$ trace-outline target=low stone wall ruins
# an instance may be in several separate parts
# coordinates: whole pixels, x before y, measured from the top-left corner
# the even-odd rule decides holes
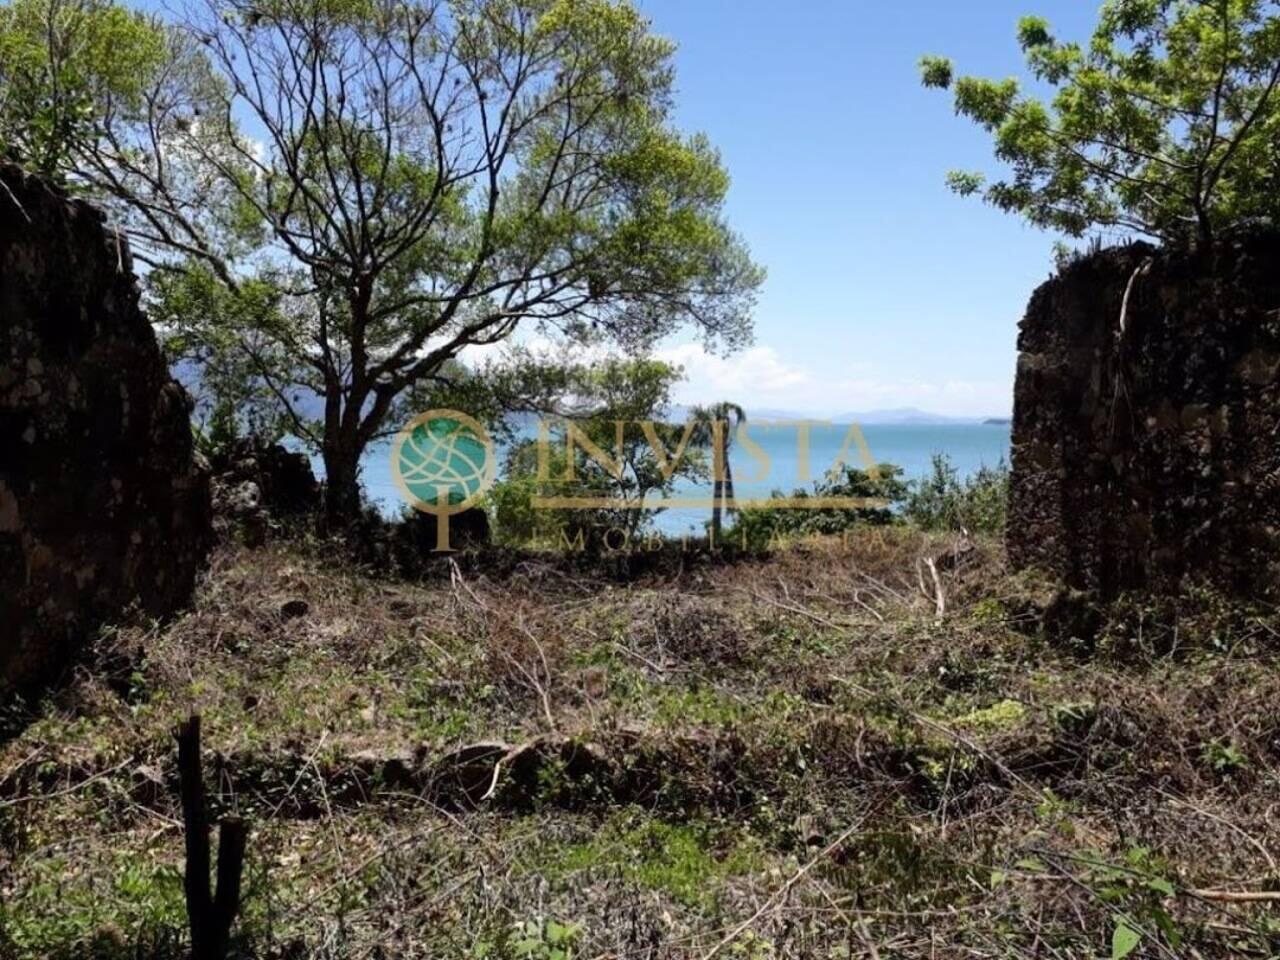
[[[1204,253],[1165,251],[1141,244],[1104,251],[1079,260],[1036,291],[1020,328],[1007,551],[1015,568],[1037,567],[1105,599],[1135,588],[1171,594],[1199,581],[1236,595],[1274,599],[1280,592],[1280,232],[1258,229],[1237,233]]]

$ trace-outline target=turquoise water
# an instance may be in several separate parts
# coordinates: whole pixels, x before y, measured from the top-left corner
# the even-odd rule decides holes
[[[862,459],[857,444],[851,440],[850,427],[839,425],[809,427],[809,478],[802,476],[801,431],[795,426],[748,424],[748,437],[759,446],[756,452],[737,441],[730,455],[738,498],[768,497],[775,488],[788,493],[797,488],[805,488],[836,464],[842,448],[849,447],[848,462],[860,466]],[[913,425],[869,425],[861,429],[873,459],[878,463],[891,463],[903,468],[905,479],[916,479],[928,473],[934,454],[946,454],[962,475],[970,475],[981,467],[1009,461],[1010,427],[1006,424]],[[401,512],[403,501],[391,475],[389,442],[370,449],[364,460],[362,479],[369,497],[390,515]],[[666,534],[701,533],[711,510],[680,507],[663,510],[653,518],[656,528]],[[681,497],[710,497],[710,485],[681,484],[675,494]]]

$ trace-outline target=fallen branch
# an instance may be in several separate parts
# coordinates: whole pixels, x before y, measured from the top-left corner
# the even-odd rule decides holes
[[[1233,903],[1255,903],[1280,902],[1280,891],[1231,891],[1207,889],[1188,889],[1187,894],[1193,897],[1205,900]]]
[[[940,620],[945,616],[946,608],[945,594],[935,561],[930,557],[925,557],[924,563],[929,571],[935,591],[936,611],[936,616]]]
[[[494,765],[490,786],[480,798],[481,801],[487,801],[495,796],[498,788],[503,764],[513,760],[525,751],[532,749],[538,745],[540,738],[535,739],[509,748],[504,754],[497,759]]]
[[[0,180],[0,190],[6,198],[12,203],[19,213],[28,224],[32,223],[31,218],[17,197],[7,184]]]
[[[769,596],[752,587],[750,592],[755,598],[778,608],[804,617],[820,625],[839,630],[844,628],[827,618],[792,603]],[[743,589],[738,592],[748,592]]]
[[[1149,272],[1155,261],[1149,257],[1144,259],[1131,275],[1127,283],[1122,302],[1118,325],[1118,335],[1122,340],[1126,332],[1129,307],[1132,295],[1138,279]]]
[[[32,802],[38,800],[42,802],[70,795],[86,788],[103,779],[107,778],[120,771],[134,761],[134,757],[129,757],[119,763],[109,768],[97,772],[83,780],[60,789],[38,795],[24,795],[0,801],[0,809]]]

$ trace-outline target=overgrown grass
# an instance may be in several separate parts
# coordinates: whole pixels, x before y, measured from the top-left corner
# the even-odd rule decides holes
[[[576,565],[528,560],[502,575],[464,569],[426,583],[384,581],[291,547],[219,552],[194,611],[173,624],[111,630],[70,683],[31,710],[0,752],[0,955],[19,957],[181,957],[185,940],[180,881],[182,849],[171,726],[191,710],[203,713],[211,791],[218,809],[239,811],[253,823],[240,957],[690,957],[1013,956],[1094,957],[1132,946],[1131,956],[1270,956],[1280,949],[1275,903],[1255,896],[1280,887],[1280,826],[1268,813],[1280,781],[1276,616],[1194,592],[1172,604],[1130,599],[1096,615],[1100,627],[1088,641],[1041,627],[1052,587],[1004,572],[999,547],[981,538],[942,572],[944,617],[920,561],[950,549],[955,538],[893,526],[800,543],[775,555],[624,580],[591,578]],[[478,760],[481,788],[468,793],[459,748],[492,742],[505,764]],[[1213,898],[1218,891],[1256,895],[1244,903]]]

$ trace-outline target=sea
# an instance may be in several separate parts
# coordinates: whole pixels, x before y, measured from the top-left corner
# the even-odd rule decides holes
[[[738,499],[766,498],[777,490],[789,494],[798,489],[812,489],[813,483],[842,460],[854,466],[863,466],[867,452],[876,464],[894,464],[902,469],[904,478],[911,481],[928,475],[935,455],[946,455],[962,477],[971,475],[984,466],[993,467],[1010,460],[1010,427],[1007,422],[870,424],[854,427],[848,424],[814,424],[802,429],[793,423],[747,423],[747,442],[738,437],[729,455]],[[370,448],[362,463],[362,481],[368,498],[389,516],[399,515],[406,505],[391,473],[391,441]],[[682,506],[654,510],[651,521],[656,530],[668,536],[703,533],[711,508]],[[684,482],[677,484],[672,496],[682,500],[711,498],[711,486]]]

